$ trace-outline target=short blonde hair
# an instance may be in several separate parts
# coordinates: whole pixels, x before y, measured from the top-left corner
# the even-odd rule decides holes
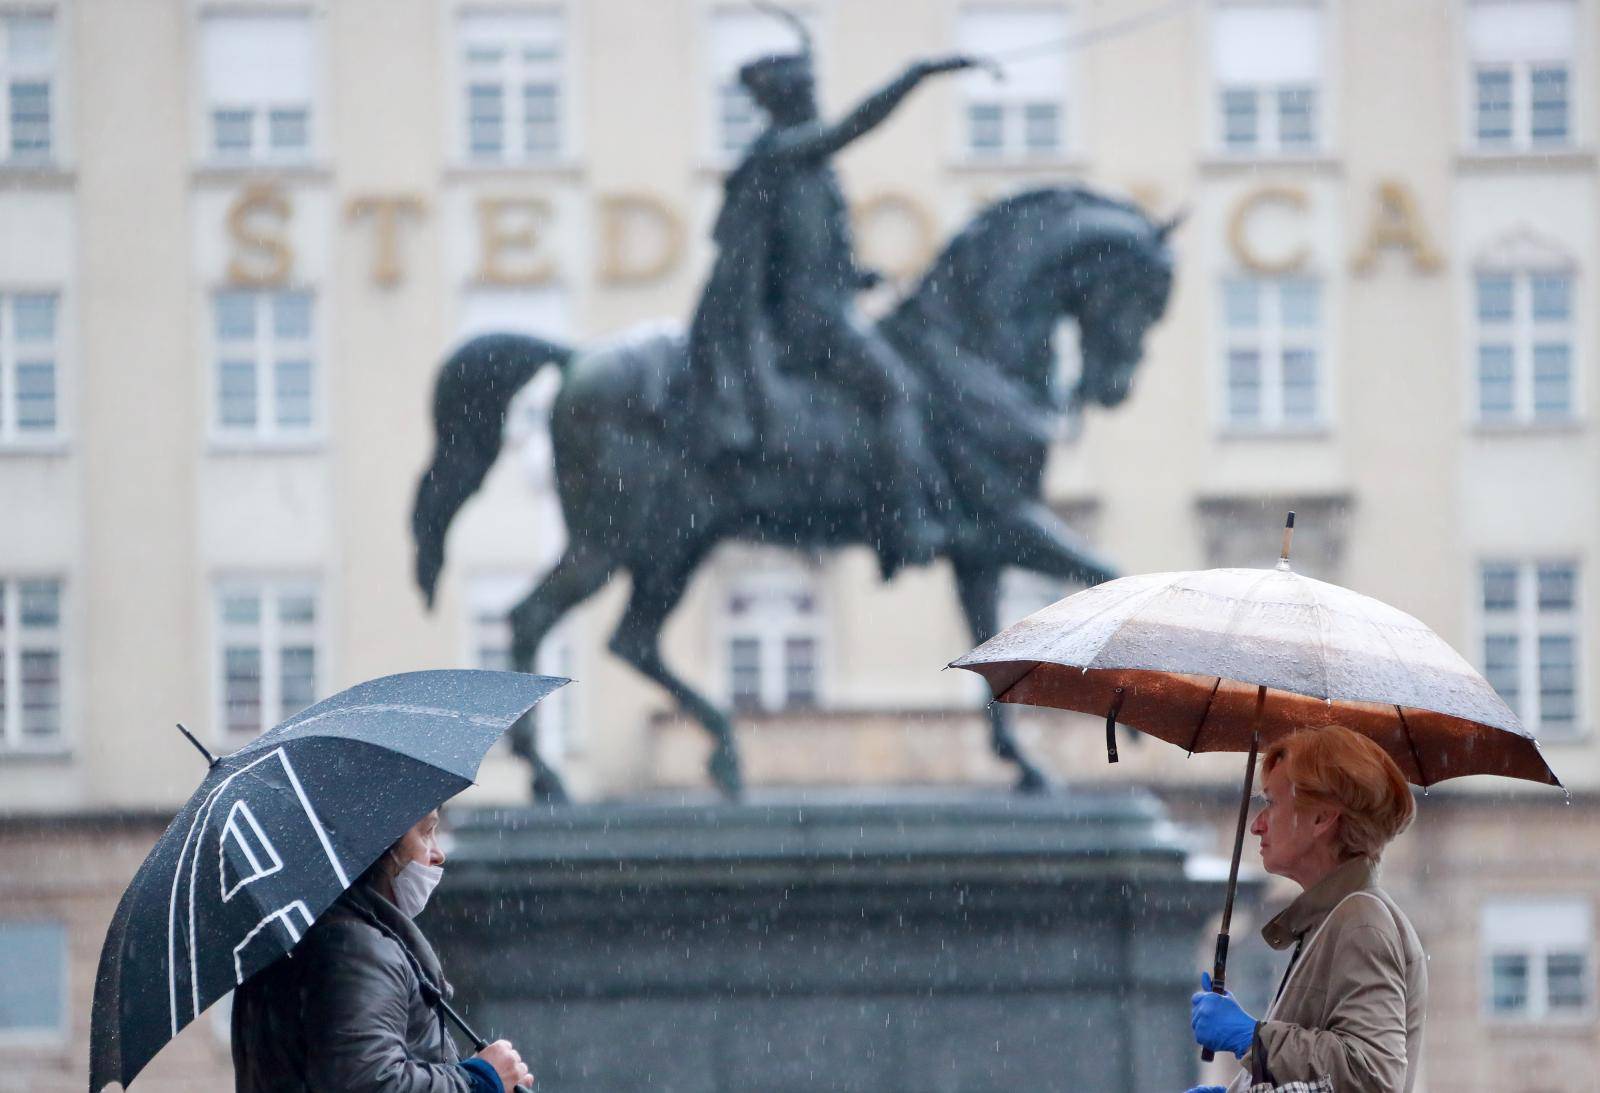
[[[1337,834],[1342,858],[1365,857],[1376,863],[1386,845],[1410,824],[1416,809],[1410,787],[1394,760],[1373,740],[1345,727],[1331,724],[1320,728],[1300,730],[1268,747],[1263,762],[1264,775],[1282,765],[1298,799],[1339,809],[1340,817]]]

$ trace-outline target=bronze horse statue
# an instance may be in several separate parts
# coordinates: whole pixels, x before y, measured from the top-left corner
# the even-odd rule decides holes
[[[767,416],[756,453],[736,462],[705,462],[684,334],[656,330],[582,351],[524,335],[488,334],[461,345],[441,367],[434,394],[435,454],[419,485],[413,515],[417,582],[431,607],[450,522],[498,458],[507,406],[517,391],[546,365],[563,370],[550,424],[568,543],[561,558],[511,614],[514,665],[530,671],[541,640],[561,618],[623,569],[632,577],[631,595],[609,649],[667,690],[714,737],[710,776],[729,795],[742,789],[738,755],[729,717],[669,669],[660,652],[659,633],[699,566],[718,543],[730,539],[814,550],[864,543],[871,529],[862,512],[884,467],[860,402],[821,372],[768,376]],[[944,248],[914,290],[876,324],[923,382],[926,432],[951,486],[944,519],[957,591],[975,644],[995,633],[1000,577],[1007,566],[1092,584],[1114,571],[1041,501],[1042,477],[1057,415],[1068,405],[1116,406],[1128,396],[1147,332],[1166,309],[1174,277],[1168,223],[1157,223],[1133,206],[1078,187],[1038,189],[1000,200],[983,210]],[[1020,769],[1019,789],[1045,790],[1049,778],[1018,745],[1004,707],[990,704],[991,748]],[[1083,365],[1075,390],[1053,391],[1054,332],[1069,317],[1077,322]],[[540,756],[531,723],[513,730],[513,750],[532,765],[534,793],[545,800],[564,800],[561,778]]]

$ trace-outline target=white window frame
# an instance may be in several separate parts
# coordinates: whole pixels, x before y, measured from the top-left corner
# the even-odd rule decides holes
[[[319,322],[322,299],[311,286],[292,285],[270,288],[255,288],[226,285],[211,291],[206,302],[209,396],[208,418],[213,443],[220,447],[275,447],[304,448],[321,443],[328,419],[325,403],[326,382]],[[224,341],[219,332],[219,309],[222,296],[248,297],[253,301],[254,334],[249,344],[250,361],[254,370],[255,420],[252,426],[226,424],[222,413],[223,359],[225,345],[245,343]],[[278,425],[275,364],[281,359],[288,359],[299,349],[310,366],[309,388],[310,420],[306,425]],[[282,296],[305,296],[309,307],[309,328],[307,338],[279,340],[273,327],[275,302]]]
[[[956,160],[973,166],[1060,162],[1071,158],[1080,149],[1077,54],[1064,54],[1062,84],[1052,96],[1041,96],[995,80],[991,73],[979,70],[959,76],[954,146]],[[1046,40],[1069,39],[1075,28],[1075,8],[1046,0],[1013,0],[1005,3],[964,4],[957,14],[957,35],[961,38],[961,21],[969,16],[981,18],[1011,14],[1035,16],[1053,20],[1057,25]],[[1027,114],[1030,107],[1049,106],[1055,111],[1055,140],[1049,149],[1029,148]],[[993,149],[981,149],[972,142],[972,109],[978,106],[999,109],[1000,143]],[[957,51],[983,56],[983,47],[960,39]]]
[[[467,4],[454,11],[451,40],[454,99],[450,131],[454,134],[452,158],[467,168],[541,167],[566,164],[575,158],[578,117],[574,103],[577,84],[574,51],[574,13],[565,5],[537,4],[506,6]],[[490,81],[490,77],[477,75],[467,55],[473,41],[488,35],[488,31],[474,31],[470,22],[485,19],[521,19],[554,21],[559,54],[551,64],[556,91],[555,115],[556,143],[549,151],[530,152],[526,143],[526,87],[541,70],[521,56],[521,49],[533,40],[547,37],[532,27],[523,31],[514,45],[510,41],[492,79],[500,89],[502,109],[501,153],[490,156],[473,153],[470,117],[470,85]]]
[[[61,35],[62,27],[55,10],[47,7],[0,11],[0,164],[33,167],[54,165],[60,161],[61,108],[60,93],[64,82],[59,71],[62,54]],[[18,155],[13,149],[12,113],[13,109],[12,84],[20,79],[44,82],[47,89],[47,149],[41,154]],[[12,69],[9,53],[12,26],[16,21],[42,18],[50,24],[50,52],[47,58],[30,66]]]
[[[1480,1013],[1486,1022],[1519,1026],[1542,1024],[1562,1026],[1591,1023],[1597,1015],[1594,918],[1590,901],[1580,895],[1564,899],[1509,896],[1485,902],[1479,909],[1479,945]],[[1537,930],[1520,931],[1515,944],[1494,942],[1487,938],[1487,920],[1494,911],[1536,910],[1561,905],[1587,919],[1589,936],[1580,950],[1584,960],[1585,988],[1585,1005],[1581,1010],[1550,1013],[1547,965],[1548,957],[1575,951],[1570,945],[1552,941]],[[1525,956],[1528,961],[1528,1008],[1523,1012],[1496,1011],[1493,1002],[1493,959],[1500,955]]]
[[[64,295],[57,287],[20,288],[0,287],[0,448],[20,448],[58,445],[65,437],[64,414],[66,406],[63,389]],[[19,426],[18,378],[21,350],[16,334],[15,305],[17,297],[49,296],[53,302],[52,331],[48,351],[52,368],[53,402],[53,425],[49,430],[23,431]]]
[[[1569,743],[1586,739],[1590,736],[1584,657],[1586,648],[1584,625],[1586,614],[1585,568],[1577,555],[1527,557],[1486,556],[1480,559],[1472,581],[1474,614],[1477,624],[1477,665],[1487,674],[1487,641],[1491,635],[1510,634],[1517,639],[1518,701],[1517,715],[1526,730],[1543,742]],[[1570,730],[1554,736],[1543,733],[1538,646],[1540,636],[1569,636],[1573,643],[1574,681],[1574,715]],[[1538,602],[1538,570],[1541,565],[1560,565],[1572,568],[1576,585],[1572,609],[1562,612],[1541,612]],[[1511,628],[1495,623],[1504,613],[1488,611],[1484,605],[1484,569],[1493,566],[1511,567],[1517,571],[1516,605]]]
[[[1334,83],[1337,71],[1331,55],[1337,29],[1333,24],[1337,9],[1321,0],[1293,0],[1279,3],[1272,0],[1218,0],[1212,11],[1247,9],[1300,8],[1315,12],[1318,18],[1316,49],[1320,69],[1310,81],[1253,82],[1227,78],[1215,68],[1216,43],[1220,30],[1215,17],[1209,21],[1210,48],[1206,60],[1206,122],[1215,154],[1223,159],[1246,161],[1254,159],[1305,159],[1328,155],[1331,146],[1336,94]],[[1282,137],[1281,93],[1297,89],[1309,89],[1312,99],[1310,112],[1311,140],[1303,144],[1285,144]],[[1227,92],[1242,92],[1252,94],[1257,118],[1256,140],[1248,146],[1232,145],[1227,141],[1227,119],[1224,103]]]
[[[308,3],[266,7],[245,2],[230,2],[201,8],[195,27],[197,46],[192,69],[198,93],[195,97],[196,161],[209,168],[305,167],[317,163],[324,149],[326,86],[323,41],[314,11]],[[213,101],[206,77],[205,32],[207,22],[259,18],[295,20],[304,24],[309,54],[309,100],[269,99],[247,102]],[[271,114],[274,109],[303,107],[305,111],[306,139],[303,147],[282,152],[274,151],[271,144]],[[248,149],[237,153],[221,151],[216,145],[215,114],[222,110],[237,110],[249,113],[250,141]]]
[[[718,599],[714,607],[714,640],[717,689],[727,708],[739,714],[811,712],[828,707],[828,668],[827,613],[821,571],[800,560],[760,551],[745,555],[753,564],[731,567],[718,585]],[[736,639],[757,642],[758,693],[756,707],[735,708],[732,644]],[[788,682],[788,643],[792,638],[812,642],[812,702],[790,704]],[[809,594],[813,606],[809,612],[772,609],[774,599]],[[729,607],[730,600],[738,594],[749,597],[752,613],[736,617]]]
[[[59,997],[61,1002],[57,1025],[0,1029],[0,1048],[9,1047],[57,1046],[67,1044],[73,1023],[72,970],[72,932],[69,923],[57,918],[36,915],[32,916],[0,919],[0,925],[48,925],[58,928],[62,944],[59,949],[61,976]],[[7,945],[15,939],[5,939]]]
[[[1465,63],[1462,70],[1462,122],[1464,147],[1473,153],[1487,155],[1528,155],[1577,148],[1585,104],[1582,89],[1588,85],[1581,58],[1588,42],[1584,33],[1586,16],[1592,19],[1591,0],[1569,0],[1577,33],[1565,56],[1521,57],[1513,60],[1481,58],[1475,53],[1471,25],[1472,9],[1481,6],[1515,6],[1515,0],[1488,0],[1488,4],[1467,0],[1461,42]],[[1567,86],[1566,103],[1566,133],[1563,138],[1534,140],[1532,129],[1532,69],[1558,66],[1565,70]],[[1509,73],[1511,118],[1509,138],[1502,141],[1487,141],[1479,138],[1478,73],[1487,69],[1504,69]]]
[[[69,606],[67,580],[57,573],[23,574],[0,576],[0,595],[3,599],[4,623],[0,630],[0,656],[4,662],[4,709],[0,719],[0,756],[36,753],[55,754],[68,750],[68,680],[69,658],[66,643]],[[22,726],[22,656],[29,651],[53,652],[56,657],[56,731],[48,737],[32,740],[24,736]],[[44,582],[56,585],[56,621],[53,627],[22,629],[20,585],[34,582]]]
[[[496,670],[516,670],[510,666],[511,624],[508,617],[495,609],[502,603],[513,609],[538,584],[539,577],[526,571],[503,568],[483,568],[468,574],[462,627],[463,641],[459,662],[466,668]],[[541,756],[556,763],[580,754],[585,750],[579,706],[582,696],[579,688],[569,685],[544,698],[534,710]],[[578,655],[576,619],[569,614],[549,630],[536,653],[533,673],[573,678]],[[505,667],[485,663],[484,652],[491,649],[505,656]],[[509,738],[502,736],[490,753],[509,754]]]
[[[1217,287],[1217,389],[1216,418],[1218,430],[1227,436],[1320,434],[1330,428],[1332,402],[1329,280],[1311,271],[1282,275],[1262,275],[1244,271],[1224,271]],[[1287,419],[1284,412],[1284,351],[1305,348],[1313,354],[1315,387],[1315,413],[1305,420]],[[1234,348],[1255,348],[1260,360],[1261,415],[1252,421],[1235,418],[1231,404],[1230,355]],[[1303,282],[1313,287],[1317,320],[1307,332],[1290,331],[1282,322],[1282,286],[1287,282]],[[1249,282],[1257,285],[1259,312],[1253,336],[1240,336],[1245,329],[1230,326],[1227,310],[1227,290],[1230,282]]]
[[[1584,301],[1582,282],[1575,266],[1507,266],[1484,264],[1472,270],[1468,284],[1471,339],[1468,373],[1470,380],[1469,421],[1487,428],[1511,426],[1520,428],[1565,427],[1580,421],[1584,395],[1582,356],[1582,335],[1579,311]],[[1512,280],[1512,318],[1507,331],[1512,349],[1512,411],[1507,416],[1486,416],[1483,409],[1480,348],[1488,340],[1497,340],[1495,332],[1506,328],[1481,322],[1479,307],[1479,280],[1485,277],[1504,277]],[[1536,410],[1534,347],[1538,342],[1554,339],[1563,340],[1568,352],[1569,399],[1567,413],[1539,415]],[[1533,316],[1533,278],[1542,276],[1561,277],[1568,282],[1569,317],[1562,323],[1538,323]]]
[[[231,751],[247,743],[282,721],[282,652],[289,640],[309,641],[313,652],[313,703],[326,696],[329,677],[326,601],[319,578],[309,575],[226,574],[215,578],[211,588],[211,611],[215,742]],[[231,642],[254,644],[259,653],[259,724],[253,732],[234,731],[229,723],[226,652]],[[281,600],[293,596],[309,596],[313,604],[313,622],[296,626],[286,634],[279,613]],[[229,595],[255,595],[258,603],[258,619],[254,625],[229,623],[224,616],[224,601]]]

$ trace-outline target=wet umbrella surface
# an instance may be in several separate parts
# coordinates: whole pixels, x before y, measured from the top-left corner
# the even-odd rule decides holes
[[[1137,575],[1094,586],[1029,616],[952,663],[985,676],[998,700],[1115,716],[1116,721],[1195,752],[1250,750],[1258,688],[1268,688],[1259,728],[1261,743],[1334,721],[1367,735],[1384,747],[1410,781],[1425,786],[1468,774],[1493,774],[1559,785],[1534,741],[1494,690],[1457,652],[1415,618],[1365,595],[1281,569],[1233,569]]]
[[[209,774],[142,865],[118,906],[103,948],[95,989],[91,1035],[91,1091],[115,1081],[127,1085],[166,1043],[216,1000],[291,950],[321,913],[416,820],[471,784],[484,753],[516,720],[567,680],[518,673],[458,670],[407,673],[368,681],[317,703],[228,756],[214,760]]]

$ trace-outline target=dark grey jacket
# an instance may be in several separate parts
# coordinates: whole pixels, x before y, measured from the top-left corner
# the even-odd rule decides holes
[[[457,1065],[458,1051],[434,1002],[441,989],[450,997],[435,952],[414,924],[386,898],[359,882],[322,915],[292,954],[255,976],[236,991],[232,1019],[232,1049],[237,1093],[470,1093],[471,1078]]]

